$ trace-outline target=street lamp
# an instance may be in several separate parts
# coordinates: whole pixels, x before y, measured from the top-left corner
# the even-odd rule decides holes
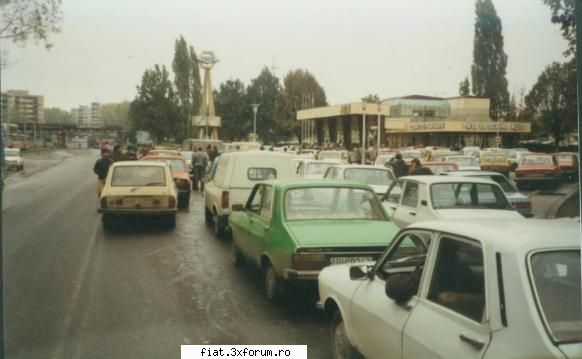
[[[253,141],[256,142],[257,142],[256,129],[256,121],[257,113],[259,105],[260,104],[252,104],[251,106],[253,107],[254,119]]]
[[[362,133],[361,150],[362,154],[361,163],[365,164],[366,141],[366,102],[363,98],[362,103],[363,120]]]

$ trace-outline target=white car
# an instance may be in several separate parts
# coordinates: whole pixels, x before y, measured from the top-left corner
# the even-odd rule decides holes
[[[317,159],[326,161],[330,162],[334,162],[340,164],[347,164],[349,163],[348,152],[344,150],[340,151],[328,150],[324,150],[326,151],[322,151],[317,154]]]
[[[213,224],[214,232],[217,237],[223,236],[228,227],[228,218],[234,206],[244,206],[255,184],[260,181],[276,179],[289,179],[295,177],[295,169],[290,154],[267,151],[252,151],[240,151],[224,153],[219,157],[207,183],[205,184],[204,191],[205,220],[208,225]]]
[[[7,169],[15,169],[18,171],[24,170],[24,160],[21,154],[21,150],[18,148],[4,148],[4,164]]]
[[[382,202],[389,216],[399,228],[403,228],[412,223],[423,221],[440,219],[503,218],[524,219],[522,215],[513,208],[499,184],[489,179],[466,177],[436,176],[425,175],[427,176],[410,176],[400,177],[387,191]]]
[[[383,196],[386,191],[395,180],[395,176],[391,170],[385,167],[364,165],[335,165],[328,168],[324,176],[325,179],[332,179],[345,180],[363,183],[372,187],[378,196]]]
[[[457,163],[458,167],[458,170],[468,170],[477,171],[481,170],[479,161],[476,157],[472,156],[447,156],[443,158],[443,161]]]
[[[330,166],[337,165],[337,162],[333,162],[320,160],[304,159],[299,159],[296,172],[296,176],[299,178],[308,179],[322,179],[326,171]]]
[[[579,221],[536,220],[524,221],[502,220],[474,220],[470,221],[438,221],[419,223],[400,231],[377,263],[328,266],[321,271],[318,279],[320,300],[317,304],[331,319],[331,345],[334,358],[353,358],[360,354],[368,359],[405,358],[582,358],[581,270]]]
[[[387,162],[388,162],[393,159],[396,154],[396,152],[389,154],[380,155],[376,157],[374,165],[379,166],[385,166]]]

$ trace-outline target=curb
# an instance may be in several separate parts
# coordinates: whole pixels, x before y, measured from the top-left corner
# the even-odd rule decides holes
[[[567,193],[555,203],[550,207],[546,213],[546,218],[551,219],[555,219],[557,214],[562,206],[566,203],[569,199],[577,194],[579,190],[579,186],[574,186],[571,191]]]

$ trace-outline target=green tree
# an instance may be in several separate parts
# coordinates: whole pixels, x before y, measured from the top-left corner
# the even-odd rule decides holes
[[[231,79],[220,85],[219,91],[215,91],[215,100],[216,111],[222,117],[221,138],[225,141],[246,140],[248,135],[252,130],[251,118],[245,117],[245,109],[248,105],[246,102],[246,92],[245,85],[239,79],[233,80]]]
[[[47,49],[53,46],[49,41],[49,34],[60,32],[60,24],[62,20],[61,11],[61,0],[0,0],[0,39],[8,39],[19,45],[24,45],[31,36],[37,42],[42,42]]]
[[[370,94],[365,97],[362,98],[362,101],[365,101],[369,103],[376,103],[380,101],[380,99],[378,95],[376,94]]]
[[[466,77],[463,81],[459,83],[459,95],[462,96],[469,96],[470,94],[470,85],[468,77]]]
[[[100,110],[102,119],[105,127],[120,127],[126,129],[129,127],[129,110],[130,104],[128,101],[124,101],[119,103],[102,104]]]
[[[142,78],[141,84],[137,87],[138,93],[135,98],[130,104],[129,116],[132,131],[141,130],[148,131],[155,140],[160,143],[170,139],[174,139],[181,128],[182,124],[179,117],[180,111],[178,103],[179,101],[172,87],[168,72],[165,66],[155,65],[154,69],[146,70]]]
[[[552,12],[552,22],[561,25],[561,31],[563,36],[568,42],[568,48],[564,53],[565,57],[571,56],[575,56],[576,52],[576,32],[575,9],[575,0],[542,0],[545,4],[549,6]]]
[[[296,119],[296,111],[307,108],[326,106],[327,104],[326,95],[324,90],[313,75],[309,71],[298,69],[293,71],[288,72],[283,81],[284,88],[278,97],[278,125],[277,129],[279,137],[284,140],[295,136],[300,139],[301,133],[301,124]]]
[[[476,0],[476,15],[473,56],[473,64],[471,69],[472,83],[472,91],[475,96],[486,97],[490,99],[490,114],[493,119],[497,119],[503,117],[507,110],[509,103],[509,98],[508,85],[506,77],[507,56],[503,49],[503,40],[501,19],[497,16],[492,0]]]
[[[198,66],[198,58],[194,49],[191,45],[190,48],[190,56],[192,68],[191,88],[192,90],[191,97],[192,95],[192,115],[199,115],[200,111],[202,96],[202,87],[200,74],[200,70]]]
[[[174,81],[177,96],[179,100],[180,114],[180,118],[182,125],[178,134],[179,138],[185,138],[188,134],[191,126],[192,106],[192,75],[193,67],[189,52],[188,45],[182,36],[177,40],[175,42],[175,50],[172,68],[175,76]]]
[[[527,113],[532,117],[532,127],[539,128],[552,135],[555,141],[556,152],[559,150],[559,142],[563,139],[564,135],[575,129],[577,124],[576,103],[576,72],[575,61],[572,60],[564,64],[554,63],[546,67],[529,93],[525,98],[526,108]]]
[[[67,111],[60,108],[44,108],[44,119],[45,123],[53,125],[69,125],[73,124],[73,121],[71,113]]]
[[[279,129],[276,117],[277,111],[277,100],[281,87],[278,78],[271,73],[267,67],[264,67],[258,77],[252,79],[250,84],[247,89],[247,94],[244,108],[242,112],[244,117],[253,120],[253,113],[251,104],[256,103],[260,105],[257,115],[257,135],[264,143],[273,143],[277,141],[279,137]]]

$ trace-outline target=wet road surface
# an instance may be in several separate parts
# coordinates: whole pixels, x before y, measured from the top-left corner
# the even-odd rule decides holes
[[[181,344],[307,344],[309,358],[330,358],[328,339],[328,324],[313,307],[313,300],[299,294],[278,305],[268,303],[263,296],[262,276],[249,266],[237,270],[230,262],[230,240],[216,240],[204,223],[202,198],[199,193],[193,193],[189,211],[179,211],[175,231],[135,222],[125,230],[110,234],[102,231],[95,188],[96,177],[92,172],[93,163],[99,157],[97,151],[80,151],[49,168],[28,177],[10,178],[4,192],[3,211],[5,322],[5,346],[7,358],[179,358]]]

